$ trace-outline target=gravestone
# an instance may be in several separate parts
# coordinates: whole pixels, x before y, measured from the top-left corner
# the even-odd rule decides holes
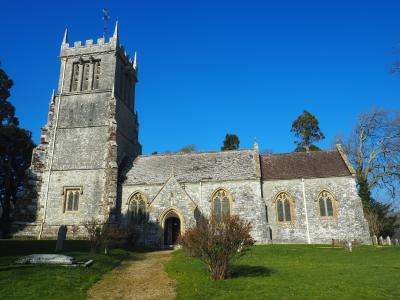
[[[66,225],[62,225],[59,227],[57,240],[55,252],[58,252],[63,250],[64,240],[65,242],[67,231],[67,227]]]
[[[386,244],[389,246],[391,246],[391,240],[389,236],[387,236],[386,240]]]
[[[399,244],[399,240],[397,239],[394,240],[394,245],[398,246]]]
[[[372,241],[373,245],[378,245],[378,239],[376,235],[373,235],[372,237]]]
[[[379,238],[379,245],[383,245],[383,238],[381,235]]]
[[[347,242],[346,243],[346,250],[350,252],[352,252],[352,243],[353,242],[349,241]]]

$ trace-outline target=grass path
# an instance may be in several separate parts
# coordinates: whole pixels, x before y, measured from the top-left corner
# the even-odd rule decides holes
[[[88,299],[113,299],[118,300],[133,299],[137,300],[146,299],[161,299],[166,300],[175,298],[175,287],[174,283],[168,276],[164,269],[164,265],[171,259],[171,251],[158,251],[152,252],[144,253],[142,258],[138,260],[125,260],[116,268],[110,272],[104,275],[105,276],[88,290]]]

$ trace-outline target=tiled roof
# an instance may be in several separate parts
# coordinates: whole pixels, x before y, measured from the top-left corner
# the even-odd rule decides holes
[[[127,178],[124,184],[160,184],[166,182],[173,172],[178,181],[183,182],[198,182],[202,180],[212,180],[219,181],[257,178],[257,173],[256,162],[253,150],[234,150],[230,151],[206,152],[181,153],[140,156],[134,161],[132,167],[127,174]]]
[[[275,154],[261,155],[261,171],[263,180],[284,179],[329,177],[344,176],[350,176],[351,174],[343,158],[338,150],[334,150],[330,151],[321,151],[301,152],[297,152],[285,154]]]

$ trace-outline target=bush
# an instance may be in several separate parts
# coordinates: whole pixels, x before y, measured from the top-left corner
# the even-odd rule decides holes
[[[110,223],[103,224],[98,220],[93,218],[85,223],[84,222],[84,226],[88,232],[91,249],[91,251],[95,252],[99,252],[104,249],[104,253],[108,254],[109,249],[114,247],[123,246],[130,243],[134,243],[136,240],[138,235],[135,226],[127,226],[116,224],[108,224]]]
[[[198,258],[207,265],[211,279],[216,280],[226,279],[230,274],[231,264],[234,258],[244,254],[247,247],[255,243],[250,234],[251,226],[250,222],[246,222],[242,220],[236,215],[231,217],[225,217],[219,222],[213,218],[209,219],[204,218],[194,227],[187,230],[179,239],[179,243],[188,250],[191,255]]]

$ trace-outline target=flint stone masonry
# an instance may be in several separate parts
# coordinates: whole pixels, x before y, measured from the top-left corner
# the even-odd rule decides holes
[[[164,246],[164,236],[172,236],[172,232],[166,232],[165,223],[169,217],[177,217],[180,221],[180,233],[195,225],[201,215],[209,217],[213,207],[212,199],[216,191],[223,188],[230,197],[230,212],[251,223],[253,238],[259,243],[329,243],[333,240],[353,240],[369,244],[371,240],[355,185],[354,171],[339,144],[335,150],[303,153],[260,155],[256,144],[254,149],[225,151],[166,154],[141,156],[142,149],[139,140],[138,114],[135,110],[135,87],[137,80],[137,61],[129,58],[119,41],[117,25],[111,39],[100,38],[96,41],[68,43],[66,34],[62,43],[60,57],[61,63],[59,85],[50,102],[47,124],[42,129],[40,144],[33,151],[31,168],[27,171],[27,184],[19,200],[14,227],[20,237],[33,236],[43,238],[55,238],[61,225],[67,226],[67,238],[82,238],[88,236],[83,224],[94,218],[104,223],[131,225],[129,206],[132,196],[137,192],[141,192],[146,201],[146,212],[149,218],[146,224],[135,225],[140,232],[140,243],[155,246]],[[289,193],[294,201],[293,221],[285,224],[276,222],[275,196],[282,191]],[[334,218],[320,218],[317,197],[322,190],[328,190],[336,199],[337,213]],[[78,210],[66,210],[65,190],[69,188],[80,190]],[[91,74],[87,82],[88,90],[82,90],[83,66],[88,64]],[[94,69],[100,63],[99,81],[95,81]],[[73,77],[74,65],[79,65],[79,76]],[[74,78],[80,78],[77,85],[72,86]],[[303,183],[305,196],[303,200]]]

